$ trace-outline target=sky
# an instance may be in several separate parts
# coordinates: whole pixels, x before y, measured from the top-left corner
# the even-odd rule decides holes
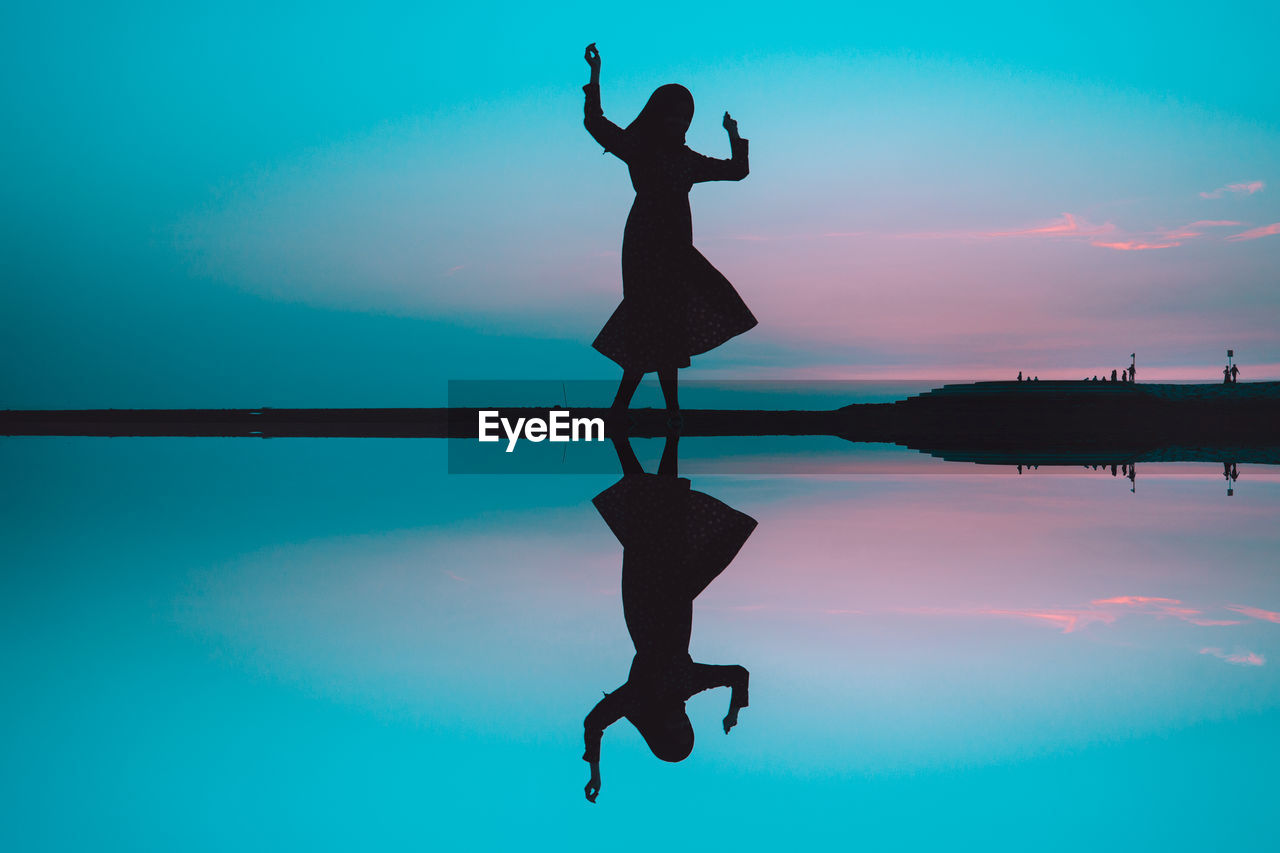
[[[581,125],[585,44],[599,45],[605,113],[625,125],[658,84],[684,82],[698,104],[688,143],[711,156],[729,155],[719,116],[729,109],[751,143],[751,174],[744,182],[700,185],[692,193],[696,245],[737,287],[761,325],[693,363],[688,378],[979,379],[1026,373],[1064,379],[1109,372],[1137,352],[1141,379],[1217,379],[1228,347],[1234,348],[1245,380],[1280,377],[1280,298],[1274,285],[1280,252],[1280,89],[1264,34],[1280,23],[1274,4],[1122,4],[1104,9],[934,4],[903,10],[832,4],[622,7],[435,4],[53,4],[10,10],[0,38],[4,69],[0,257],[0,407],[387,406],[443,404],[447,379],[506,378],[612,379],[618,368],[588,346],[621,297],[619,247],[632,192],[623,164],[602,153]]]

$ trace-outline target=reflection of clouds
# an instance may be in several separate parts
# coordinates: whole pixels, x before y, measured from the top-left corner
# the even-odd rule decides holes
[[[1113,624],[1125,613],[1177,619],[1201,627],[1242,625],[1242,620],[1207,618],[1203,610],[1186,606],[1181,600],[1154,596],[1119,596],[1094,600],[1085,608],[901,608],[897,612],[927,615],[933,614],[991,616],[1015,618],[1048,623],[1060,627],[1063,633],[1072,633],[1092,623]],[[1233,606],[1226,609],[1242,612]]]
[[[902,612],[945,612],[962,615],[966,614],[1000,616],[1047,622],[1061,627],[1063,633],[1071,633],[1092,623],[1113,624],[1123,615],[1130,614],[1176,619],[1200,627],[1220,627],[1241,625],[1243,620],[1206,616],[1204,610],[1186,605],[1179,599],[1151,596],[1118,596],[1110,598],[1092,600],[1088,607],[1061,609],[1057,608],[1039,609],[981,609],[940,611],[936,609],[906,610]],[[1256,608],[1230,605],[1224,609],[1267,621],[1280,622],[1280,614]]]
[[[954,616],[988,616],[1005,617],[1047,623],[1061,628],[1062,633],[1072,633],[1094,623],[1111,625],[1127,614],[1176,619],[1198,627],[1225,627],[1245,624],[1244,620],[1206,616],[1203,610],[1186,606],[1178,599],[1149,596],[1119,596],[1091,601],[1089,606],[1074,608],[1008,608],[920,606],[916,607],[856,608],[829,607],[816,610],[759,604],[712,607],[719,610],[809,613],[817,612],[826,615],[866,615],[885,614]],[[1280,613],[1246,606],[1228,605],[1224,609],[1265,621],[1280,623]]]
[[[1171,616],[1201,626],[1215,626],[1240,624],[1239,620],[1227,620],[1203,618],[1202,611],[1184,606],[1180,600],[1160,597],[1138,596],[1122,596],[1114,598],[1096,600],[1090,603],[1095,606],[1111,605],[1132,607],[1159,616]]]
[[[1168,597],[1125,595],[1093,600],[1087,606],[1070,608],[968,607],[921,606],[866,608],[846,608],[832,607],[803,611],[811,614],[816,612],[829,616],[859,616],[892,615],[960,617],[991,617],[1013,619],[1053,626],[1065,634],[1078,632],[1093,624],[1112,625],[1124,617],[1143,616],[1164,620],[1172,619],[1198,627],[1225,627],[1245,625],[1244,620],[1213,617],[1200,608],[1188,606],[1181,600]],[[1212,654],[1230,663],[1254,666],[1265,665],[1265,656],[1251,651],[1223,652],[1219,647],[1205,647],[1200,650],[1200,654]],[[1223,609],[1264,621],[1280,623],[1280,613],[1247,606],[1227,605]],[[754,605],[746,607],[724,609],[785,611],[789,609],[771,606]],[[799,614],[801,609],[790,608]]]
[[[1209,654],[1229,663],[1247,666],[1263,666],[1266,661],[1265,657],[1257,653],[1245,650],[1234,652],[1229,654],[1216,647],[1205,647],[1200,650],[1200,654]]]
[[[1047,623],[1061,628],[1063,633],[1071,633],[1089,622],[1101,622],[1109,624],[1115,621],[1119,614],[1102,610],[1074,609],[965,608],[909,607],[895,609],[891,612],[911,615],[980,616],[1006,617]]]

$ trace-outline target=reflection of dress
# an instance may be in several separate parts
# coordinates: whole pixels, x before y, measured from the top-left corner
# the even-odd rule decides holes
[[[592,346],[627,370],[643,372],[690,365],[689,356],[707,351],[758,325],[755,318],[730,283],[692,244],[692,229],[688,195],[693,183],[717,180],[740,180],[748,174],[748,142],[741,139],[731,140],[732,160],[723,160],[700,155],[684,145],[662,149],[630,140],[626,132],[603,116],[598,85],[587,84],[586,91],[585,124],[595,140],[628,165],[636,197],[625,227],[622,254],[623,300],[595,339]]]
[[[662,475],[628,474],[592,501],[624,548],[622,582],[624,617],[636,651],[627,682],[600,702],[586,718],[587,760],[598,761],[600,738],[604,728],[624,715],[643,732],[647,723],[673,702],[681,706],[692,694],[718,686],[732,686],[734,706],[747,706],[747,670],[740,666],[716,666],[692,662],[688,651],[694,599],[728,566],[757,525],[756,520],[699,491],[692,490],[688,479]]]

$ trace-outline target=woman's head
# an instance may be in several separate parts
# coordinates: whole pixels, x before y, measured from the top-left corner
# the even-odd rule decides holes
[[[678,84],[666,84],[655,90],[640,113],[627,129],[628,134],[642,136],[655,144],[684,144],[684,138],[694,113],[694,104],[692,96],[688,89]]]
[[[663,761],[676,762],[684,760],[691,753],[694,742],[694,732],[682,702],[677,701],[651,709],[648,713],[632,717],[632,720],[655,756]]]

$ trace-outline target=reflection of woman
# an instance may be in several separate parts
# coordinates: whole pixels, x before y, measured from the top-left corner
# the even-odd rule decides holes
[[[636,650],[626,683],[600,701],[584,719],[585,760],[591,764],[591,778],[586,787],[586,796],[593,803],[600,789],[600,745],[604,729],[624,716],[637,728],[656,757],[671,762],[683,760],[692,750],[694,735],[684,704],[695,693],[719,686],[732,687],[728,712],[722,723],[726,735],[737,722],[739,709],[748,705],[748,671],[740,665],[720,666],[694,663],[689,654],[693,600],[729,565],[756,526],[755,520],[704,493],[691,490],[689,480],[675,476],[676,438],[669,435],[657,476],[644,473],[626,441],[614,439],[624,473],[620,481],[594,498],[593,503],[623,546],[622,595],[625,620]]]
[[[684,137],[695,111],[692,96],[685,87],[673,83],[657,88],[639,115],[624,131],[603,116],[599,86],[600,56],[593,43],[585,52],[592,73],[586,92],[584,124],[593,137],[608,151],[627,163],[636,197],[625,227],[622,251],[623,299],[592,345],[623,368],[624,374],[612,407],[626,410],[644,372],[658,371],[669,413],[678,410],[676,370],[690,364],[690,355],[706,352],[758,324],[731,284],[693,246],[688,193],[694,183],[718,180],[740,180],[748,175],[748,141],[739,136],[736,122],[725,112],[723,124],[729,135],[732,157],[728,161],[707,157],[686,147]]]

